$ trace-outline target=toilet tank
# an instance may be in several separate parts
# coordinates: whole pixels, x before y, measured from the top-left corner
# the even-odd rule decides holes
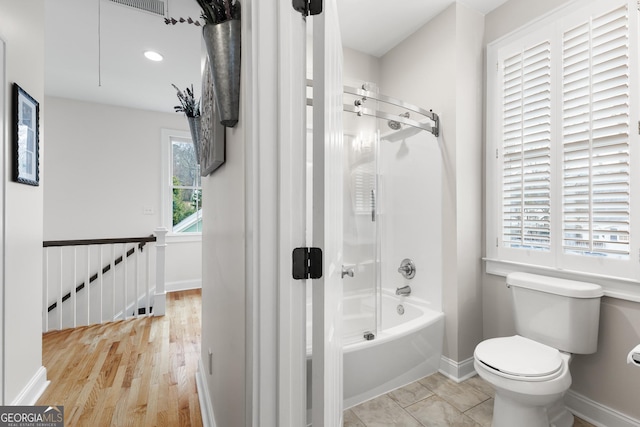
[[[603,292],[601,287],[595,284],[526,273],[516,272],[507,275],[507,286],[511,291],[517,334],[569,353],[582,354],[589,354],[597,351],[600,303]]]

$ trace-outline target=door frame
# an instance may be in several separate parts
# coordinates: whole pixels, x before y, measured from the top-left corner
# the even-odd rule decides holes
[[[251,104],[245,107],[246,145],[245,173],[246,257],[245,273],[247,280],[246,389],[246,426],[298,427],[307,425],[306,351],[306,282],[292,279],[292,249],[306,246],[306,196],[305,192],[306,148],[306,19],[293,9],[291,0],[249,0],[243,4],[250,17],[248,37],[243,38],[243,51],[250,54],[243,61],[243,73],[248,73],[245,79],[246,100]]]
[[[304,189],[306,121],[306,25],[302,15],[293,9],[291,0],[249,0],[243,4],[245,20],[248,16],[251,30],[243,40],[243,73],[247,73],[244,99],[251,103],[245,107],[246,145],[245,173],[247,189],[245,194],[246,290],[246,395],[245,418],[247,426],[299,427],[306,425],[306,354],[296,343],[305,340],[306,295],[305,282],[293,280],[291,273],[291,251],[296,247],[305,246],[305,196]]]

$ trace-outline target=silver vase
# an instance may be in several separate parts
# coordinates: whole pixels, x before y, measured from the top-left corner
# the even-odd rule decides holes
[[[187,117],[193,144],[194,144],[195,155],[197,164],[200,164],[201,126],[201,116],[195,117]]]
[[[203,35],[209,58],[212,75],[214,93],[222,126],[233,127],[238,123],[239,109],[240,86],[241,30],[241,20],[235,19],[216,24],[207,24],[203,26]]]

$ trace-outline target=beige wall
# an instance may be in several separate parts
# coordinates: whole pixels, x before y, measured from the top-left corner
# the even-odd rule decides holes
[[[482,50],[483,16],[461,4],[455,3],[382,57],[381,66],[381,86],[383,93],[435,111],[441,118],[441,135],[438,139],[442,164],[442,199],[434,204],[441,209],[442,261],[443,306],[446,317],[444,355],[455,362],[461,362],[472,357],[475,346],[482,338],[482,307],[477,302],[481,293],[481,221],[482,199],[481,183],[482,169]]]
[[[627,352],[640,342],[640,304],[611,298],[604,298],[601,307],[599,342],[598,352],[592,355],[576,355],[571,366],[571,370],[573,382],[571,390],[599,403],[636,419],[640,419],[640,409],[638,397],[640,393],[640,368],[628,366],[625,361]],[[563,0],[541,0],[534,2],[526,0],[511,0],[486,16],[485,42],[489,43],[567,2]],[[515,333],[509,297],[503,278],[484,274],[483,281],[483,326],[485,338],[509,335]]]
[[[22,1],[0,0],[0,36],[6,44],[6,97],[5,120],[9,119],[11,112],[10,106],[12,83],[16,82],[40,103],[40,186],[36,187],[11,182],[13,158],[8,142],[4,144],[5,156],[4,228],[5,232],[4,251],[5,260],[4,283],[4,300],[0,309],[3,313],[4,349],[4,405],[13,402],[39,371],[42,365],[41,331],[42,289],[43,190],[46,172],[46,134],[42,125],[46,112],[44,96],[44,0]],[[12,132],[5,128],[5,140],[11,142]]]

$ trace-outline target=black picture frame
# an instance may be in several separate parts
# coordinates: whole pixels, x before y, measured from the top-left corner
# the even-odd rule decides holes
[[[13,85],[13,122],[14,144],[14,181],[25,184],[35,186],[39,186],[39,103],[15,82]]]
[[[202,87],[201,110],[201,135],[200,158],[201,176],[205,177],[209,175],[225,163],[226,151],[226,129],[220,122],[219,115],[216,106],[211,72],[208,57],[205,64]]]

